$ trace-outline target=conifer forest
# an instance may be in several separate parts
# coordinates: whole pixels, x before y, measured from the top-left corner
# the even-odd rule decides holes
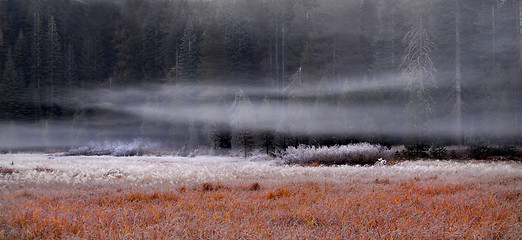
[[[257,147],[266,151],[301,145],[332,146],[362,141],[390,145],[422,143],[452,145],[493,144],[520,145],[522,140],[522,77],[521,0],[146,0],[0,0],[0,149],[68,149],[92,142],[145,139],[178,149],[195,149],[206,147],[219,151],[238,146],[246,153]]]

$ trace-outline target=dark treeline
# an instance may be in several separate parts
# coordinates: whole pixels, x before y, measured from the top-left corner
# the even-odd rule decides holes
[[[334,144],[361,140],[374,142],[403,143],[413,139],[465,144],[477,142],[520,144],[521,123],[521,11],[520,0],[460,0],[195,0],[0,0],[0,118],[6,122],[24,122],[44,129],[54,122],[68,121],[74,129],[90,129],[102,124],[104,129],[89,137],[100,139],[118,138],[110,130],[122,125],[117,119],[128,119],[117,112],[94,106],[87,107],[89,90],[112,90],[127,87],[145,88],[157,85],[191,84],[197,86],[259,86],[280,91],[281,95],[271,96],[268,92],[250,96],[250,100],[262,102],[267,95],[266,105],[275,100],[290,105],[323,103],[341,108],[348,106],[400,106],[400,110],[384,109],[390,117],[386,119],[373,118],[371,114],[360,112],[355,116],[338,116],[348,121],[341,137],[321,136],[300,132],[293,134],[288,129],[278,141],[283,145],[303,143]],[[178,147],[182,138],[194,148],[198,145],[230,146],[230,125],[197,121],[175,122],[152,120],[145,116],[129,123],[128,135],[175,140]],[[389,120],[414,134],[397,135],[392,132],[349,134],[350,118],[364,119],[365,124],[357,127],[371,130]],[[205,91],[193,91],[188,98],[176,96],[166,99],[150,96],[143,97],[151,105],[169,103],[174,106],[182,101],[198,104],[205,102]],[[276,141],[275,133],[264,132],[256,138],[258,142]],[[303,99],[296,89],[315,89],[318,94]],[[215,101],[233,105],[234,95],[225,95]],[[381,86],[367,90],[349,91],[356,86]]]

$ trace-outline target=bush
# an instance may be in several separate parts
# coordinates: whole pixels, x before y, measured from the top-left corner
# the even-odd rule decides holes
[[[103,144],[95,143],[91,143],[87,146],[81,147],[74,149],[69,150],[69,151],[63,154],[66,156],[76,156],[80,155],[93,156],[109,155],[116,156],[138,156],[146,154],[150,154],[159,149],[159,144],[155,143],[148,142],[141,139],[136,139],[131,142],[106,142]]]
[[[403,156],[408,160],[413,159],[429,157],[427,152],[430,148],[430,146],[425,144],[415,144],[413,145],[406,145],[404,150],[402,152]]]
[[[499,157],[516,158],[516,147],[507,145],[501,146],[497,146],[475,145],[470,145],[467,149],[468,154],[469,158],[474,159],[485,159],[493,157]]]
[[[14,173],[18,173],[18,171],[14,169],[10,168],[8,168],[0,167],[0,175],[9,175]]]
[[[445,159],[447,156],[447,150],[445,146],[438,146],[432,145],[429,150],[429,154],[431,158],[436,159]]]
[[[451,150],[450,153],[450,159],[457,159],[457,157],[458,159],[457,154],[455,150]]]
[[[489,155],[488,152],[489,151],[487,146],[479,145],[471,145],[467,147],[467,150],[469,158],[474,159],[483,159],[487,157]]]
[[[297,148],[291,147],[287,148],[286,152],[283,156],[283,161],[288,164],[323,164],[327,165],[338,164],[345,164],[354,165],[359,164],[363,165],[368,164],[374,164],[381,158],[388,158],[393,155],[392,151],[388,150],[384,147],[380,145],[375,145],[367,143],[357,143],[359,144],[354,144],[338,146],[317,148],[313,145],[312,147],[301,145]]]

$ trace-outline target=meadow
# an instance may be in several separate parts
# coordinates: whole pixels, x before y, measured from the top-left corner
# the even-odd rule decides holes
[[[166,157],[56,156],[45,154],[0,154],[0,239],[267,239],[519,239],[522,234],[522,164],[518,162],[466,161],[432,160],[406,161],[385,165],[355,166],[321,166],[288,165],[279,160],[263,157],[245,159],[230,157]]]

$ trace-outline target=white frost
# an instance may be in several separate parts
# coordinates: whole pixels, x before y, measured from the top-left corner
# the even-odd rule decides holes
[[[13,169],[13,173],[0,173],[0,188],[19,183],[52,183],[56,182],[71,183],[116,183],[149,184],[165,183],[172,184],[199,184],[205,182],[225,182],[231,180],[238,183],[263,181],[276,183],[300,181],[339,182],[368,182],[380,178],[387,178],[393,180],[411,178],[431,179],[429,178],[443,177],[449,181],[470,182],[477,178],[487,177],[493,181],[501,176],[511,175],[518,178],[522,177],[522,164],[515,162],[466,162],[444,161],[408,161],[393,165],[364,166],[331,166],[307,167],[291,165],[284,165],[278,160],[261,160],[257,158],[246,159],[231,157],[200,156],[194,158],[141,156],[135,157],[93,156],[49,156],[45,154],[6,154],[0,156],[0,169]]]

